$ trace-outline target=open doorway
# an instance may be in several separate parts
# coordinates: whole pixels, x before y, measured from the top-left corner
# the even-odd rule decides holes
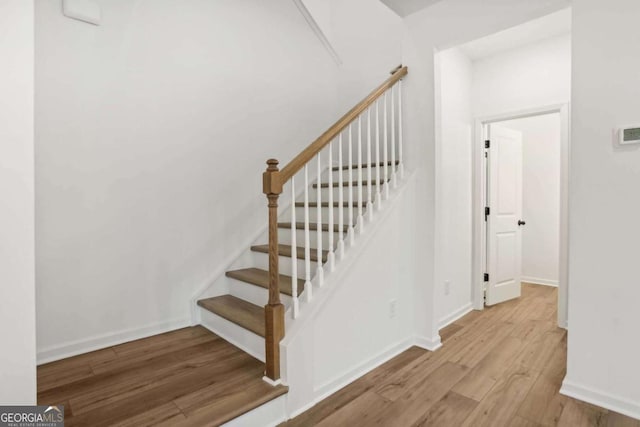
[[[571,86],[571,10],[567,9],[465,44],[435,53],[436,125],[436,202],[435,253],[436,313],[440,329],[472,310],[481,310],[490,305],[518,297],[521,282],[558,287],[558,326],[567,326],[567,200],[569,128],[569,106]],[[511,161],[504,164],[502,175],[510,171],[513,177],[506,181],[503,190],[512,196],[513,210],[507,220],[498,200],[488,201],[491,175],[488,171],[492,158]],[[499,144],[485,148],[486,141],[510,136],[521,142],[521,150],[499,152]],[[527,143],[530,134],[543,131],[544,124],[554,126],[552,138],[531,147]],[[539,189],[547,202],[523,195],[533,186]],[[542,159],[554,164],[553,173],[544,175]],[[553,142],[553,150],[534,151]],[[502,217],[508,227],[500,231],[498,221]],[[501,171],[495,169],[494,186]],[[540,161],[537,166],[529,161],[537,157]],[[530,172],[525,179],[525,167]],[[547,209],[541,213],[535,207]]]
[[[475,255],[480,259],[482,281],[474,295],[474,306],[497,304],[520,296],[522,283],[558,287],[558,325],[566,327],[567,200],[568,106],[564,104],[497,116],[478,120],[474,154],[476,169],[474,179],[479,197],[474,210],[483,212],[483,220],[475,220],[474,224],[481,234],[474,244]]]

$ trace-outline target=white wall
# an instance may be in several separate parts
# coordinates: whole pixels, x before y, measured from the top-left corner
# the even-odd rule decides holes
[[[41,358],[56,357],[188,324],[190,300],[198,288],[213,280],[266,222],[266,199],[261,193],[261,176],[267,158],[276,157],[285,163],[317,136],[334,120],[335,65],[291,0],[262,1],[182,1],[102,0],[103,25],[93,26],[62,17],[59,0],[41,0],[36,4],[36,141],[38,317],[38,347]]]
[[[0,113],[0,283],[0,300],[2,304],[0,311],[0,335],[2,339],[2,353],[0,357],[0,405],[36,404],[35,330],[34,197],[33,139],[34,43],[33,2],[25,0],[0,0]]]
[[[640,342],[638,338],[640,288],[639,284],[640,270],[638,243],[640,239],[640,201],[637,185],[640,180],[640,147],[620,148],[614,144],[614,128],[640,122],[640,88],[638,81],[640,34],[637,30],[637,20],[640,15],[640,3],[635,0],[613,0],[605,3],[597,0],[573,0],[573,60],[572,133],[570,183],[571,192],[570,205],[569,316],[568,369],[562,391],[605,407],[640,418]]]
[[[522,281],[558,286],[559,275],[560,217],[560,175],[561,129],[560,114],[551,114],[501,122],[501,126],[522,132],[523,138],[523,219],[527,223],[522,229]]]
[[[367,95],[376,87],[389,77],[389,72],[402,62],[402,20],[379,1],[361,0],[332,0],[332,39],[336,50],[342,60],[342,64],[339,69],[337,83],[337,94],[338,110],[344,114]]]
[[[569,102],[571,90],[571,35],[552,38],[493,55],[474,62],[472,103],[474,116],[478,118]]]
[[[333,6],[332,2],[325,0],[302,0],[302,3],[314,20],[329,43],[334,44],[332,19],[333,11],[332,12]]]
[[[439,115],[439,134],[436,134],[436,240],[435,261],[436,313],[440,328],[471,309],[472,298],[471,289],[472,208],[471,153],[471,142],[473,123],[471,111],[472,63],[459,49],[454,48],[438,53],[436,60],[437,109],[435,113]]]
[[[294,416],[305,408],[336,391],[393,356],[415,344],[433,349],[433,344],[415,335],[413,326],[414,310],[414,284],[421,282],[419,266],[411,255],[412,248],[416,244],[414,226],[419,213],[415,207],[416,175],[411,175],[391,197],[359,238],[356,246],[347,250],[345,259],[322,287],[314,291],[314,298],[288,330],[280,348],[287,368],[283,375],[290,389],[287,404],[290,416]],[[391,314],[390,303],[395,300],[395,316]]]

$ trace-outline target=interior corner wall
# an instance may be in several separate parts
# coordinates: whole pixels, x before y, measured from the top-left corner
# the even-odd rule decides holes
[[[640,240],[640,200],[637,187],[640,180],[640,149],[638,145],[622,147],[615,143],[618,128],[640,123],[640,87],[638,81],[640,33],[637,29],[640,2],[633,0],[573,0],[573,66],[571,167],[570,171],[569,244],[569,330],[567,374],[561,392],[640,419],[640,341],[638,337],[640,289],[639,283],[640,271],[638,244]]]
[[[2,351],[0,367],[0,405],[32,405],[36,403],[36,345],[34,217],[34,132],[33,128],[34,66],[34,5],[32,0],[1,0],[0,5],[0,91],[0,169],[0,238],[0,334],[2,338]]]
[[[555,286],[559,284],[560,234],[560,210],[561,120],[559,113],[549,114],[501,122],[500,125],[521,132],[523,136],[523,184],[522,188],[523,210],[522,218],[527,223],[522,229],[522,281]]]
[[[443,327],[472,308],[471,280],[472,260],[472,147],[471,143],[473,123],[471,111],[472,63],[467,56],[458,49],[454,48],[437,53],[436,70],[439,92],[436,96],[436,109],[439,117],[436,123],[436,178],[435,277],[436,314],[439,328]]]

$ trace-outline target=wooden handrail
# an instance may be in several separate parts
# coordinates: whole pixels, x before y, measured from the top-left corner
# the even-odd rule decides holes
[[[281,189],[283,185],[331,141],[335,139],[340,133],[381,96],[390,88],[408,73],[408,68],[405,66],[399,68],[383,83],[341,118],[332,126],[291,161],[280,171],[276,180],[274,189]]]

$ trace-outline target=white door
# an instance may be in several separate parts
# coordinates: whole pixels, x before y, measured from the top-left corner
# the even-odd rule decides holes
[[[488,173],[488,198],[489,214],[487,218],[487,265],[489,277],[486,290],[486,305],[492,305],[519,297],[521,293],[521,259],[522,239],[521,235],[522,203],[522,133],[493,124],[489,126]]]

